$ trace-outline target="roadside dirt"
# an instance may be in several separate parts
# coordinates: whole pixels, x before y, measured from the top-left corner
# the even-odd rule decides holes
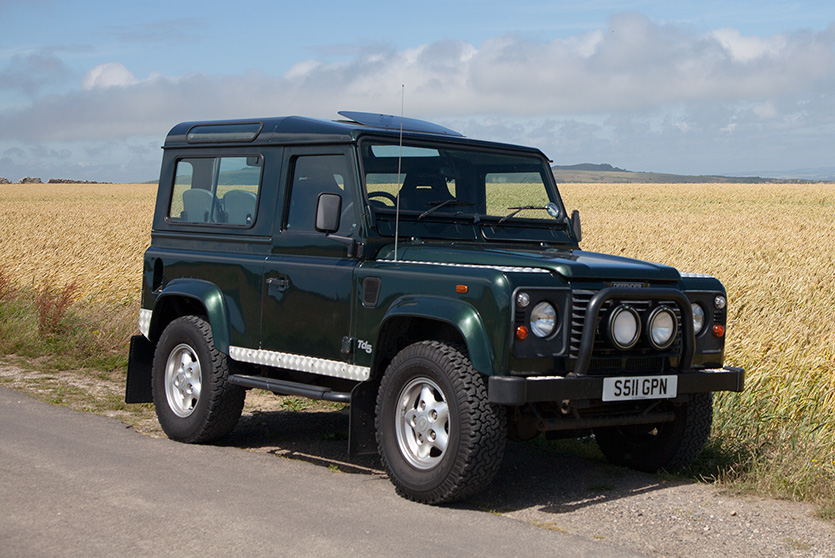
[[[835,557],[835,524],[815,518],[815,508],[810,505],[735,494],[716,486],[664,478],[632,471],[551,447],[509,442],[503,464],[493,484],[484,494],[457,506],[502,515],[546,529],[574,534],[656,556],[675,557],[786,557]],[[255,390],[248,392],[244,414],[236,430],[223,443],[228,446],[313,463],[339,473],[380,477],[384,474],[376,457],[349,458],[347,454],[348,410],[328,410],[314,403]],[[120,419],[146,435],[163,436],[150,405],[130,407],[126,410],[110,410],[90,405],[89,400],[121,398],[123,386],[116,381],[73,372],[34,372],[9,364],[0,364],[0,384],[48,401],[54,400],[56,390],[72,391],[77,397],[61,397],[63,405]]]

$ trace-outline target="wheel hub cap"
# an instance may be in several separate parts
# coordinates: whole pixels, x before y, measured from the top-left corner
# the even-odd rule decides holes
[[[172,350],[167,361],[165,371],[165,390],[167,402],[171,410],[178,416],[184,418],[192,414],[199,400],[202,383],[200,363],[194,350],[188,344],[180,344]]]
[[[445,395],[434,381],[424,378],[416,378],[406,385],[400,394],[396,418],[396,428],[398,443],[401,453],[412,466],[422,470],[432,469],[439,464],[448,447],[449,439],[449,410]]]

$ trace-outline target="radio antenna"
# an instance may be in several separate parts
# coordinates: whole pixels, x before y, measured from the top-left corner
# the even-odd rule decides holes
[[[397,179],[396,211],[395,226],[394,262],[398,260],[399,223],[400,211],[401,169],[402,158],[403,136],[404,103],[405,91],[405,84],[402,84],[401,89],[401,116],[399,140],[398,162]]]

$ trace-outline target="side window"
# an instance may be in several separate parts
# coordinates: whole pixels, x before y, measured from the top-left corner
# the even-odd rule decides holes
[[[321,193],[337,193],[342,199],[342,216],[337,234],[350,237],[356,227],[352,201],[351,188],[346,187],[346,181],[349,176],[349,168],[345,157],[341,155],[311,155],[297,157],[293,163],[293,172],[285,230],[315,232],[315,219],[317,202]]]
[[[255,219],[263,165],[261,155],[252,156],[188,158],[179,160],[176,164],[174,186],[169,212],[169,218],[172,222],[187,223],[206,223],[236,226],[251,226]]]

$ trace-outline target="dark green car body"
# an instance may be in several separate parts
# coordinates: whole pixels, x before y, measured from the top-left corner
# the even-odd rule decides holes
[[[692,394],[743,389],[743,370],[723,366],[726,317],[724,286],[714,277],[682,274],[668,266],[579,250],[579,219],[566,214],[545,156],[537,149],[467,139],[441,128],[410,121],[401,130],[400,119],[366,118],[351,112],[351,121],[330,122],[294,117],[226,122],[193,122],[176,125],[166,139],[150,247],[144,257],[140,335],[132,340],[127,396],[128,402],[150,401],[153,349],[168,325],[181,316],[202,316],[210,325],[216,349],[236,364],[230,383],[351,403],[351,451],[374,451],[373,414],[377,388],[390,362],[406,345],[432,339],[460,347],[486,382],[490,404],[507,406],[510,434],[525,438],[542,431],[580,432],[593,427],[644,422],[647,399],[602,402],[604,378],[676,377],[677,387],[667,398],[685,402]],[[457,193],[415,211],[376,198],[393,198],[374,184],[399,181],[400,197],[420,164],[447,174],[445,187]],[[509,203],[496,210],[505,171],[537,184],[549,215],[505,215],[523,210]],[[615,307],[629,312],[641,333],[629,347],[614,347],[610,338]],[[650,314],[661,308],[675,319],[671,339],[656,346],[644,336]],[[324,165],[336,190],[301,196]],[[531,312],[545,301],[547,335],[534,335]]]

